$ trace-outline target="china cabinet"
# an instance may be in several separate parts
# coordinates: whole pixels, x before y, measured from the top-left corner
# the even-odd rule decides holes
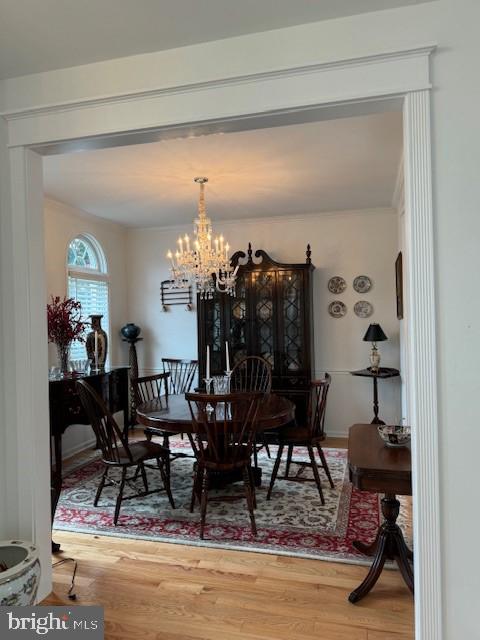
[[[296,406],[296,415],[299,420],[305,420],[306,415],[310,382],[314,371],[313,352],[312,284],[314,267],[311,262],[310,244],[307,248],[305,263],[287,264],[275,262],[264,250],[253,251],[250,243],[247,252],[238,251],[232,257],[231,263],[233,267],[239,266],[234,296],[217,293],[209,300],[198,299],[198,335],[200,380],[205,377],[206,363],[206,346],[210,345],[211,361],[211,375],[222,374],[226,369],[225,342],[229,343],[231,367],[246,356],[256,355],[264,358],[272,365],[272,390],[292,400]]]

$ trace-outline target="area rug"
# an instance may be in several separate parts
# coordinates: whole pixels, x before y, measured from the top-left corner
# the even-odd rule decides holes
[[[171,508],[164,492],[136,498],[123,502],[118,525],[112,525],[116,491],[116,487],[105,487],[97,508],[92,505],[103,468],[97,452],[79,466],[67,469],[53,529],[84,533],[231,549],[236,549],[365,564],[370,564],[370,560],[355,550],[351,543],[357,539],[367,542],[374,538],[378,528],[380,515],[378,494],[356,491],[348,481],[347,453],[345,449],[324,448],[325,453],[335,486],[332,490],[321,470],[321,478],[326,504],[322,507],[315,483],[282,481],[283,461],[270,502],[265,499],[276,451],[272,446],[271,460],[263,449],[259,454],[258,463],[263,472],[263,484],[257,491],[257,508],[255,514],[258,532],[256,537],[251,534],[248,513],[244,499],[236,501],[209,502],[205,540],[199,540],[199,509],[198,504],[193,514],[189,512],[191,494],[193,460],[189,458],[177,459],[172,464],[172,488],[176,509]],[[239,483],[220,491],[212,491],[210,495],[243,495],[243,485]],[[151,489],[161,486],[158,469],[148,469],[148,480]],[[189,450],[189,442],[178,438],[171,438],[172,450]],[[309,460],[306,450],[299,448],[294,450],[294,459]],[[310,468],[303,468],[306,478],[311,474]],[[138,491],[143,490],[140,478],[137,482]]]

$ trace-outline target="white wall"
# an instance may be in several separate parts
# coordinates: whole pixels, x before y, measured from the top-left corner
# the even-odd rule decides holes
[[[45,232],[45,248],[48,297],[57,295],[62,297],[67,294],[66,252],[70,241],[76,236],[82,233],[88,233],[97,239],[106,254],[109,278],[110,314],[109,349],[111,365],[118,365],[128,363],[128,351],[119,334],[120,328],[127,322],[126,233],[125,228],[120,225],[106,221],[59,202],[46,198],[44,210]],[[63,455],[67,457],[94,441],[91,427],[83,425],[75,425],[68,428],[63,439]],[[57,355],[54,345],[50,345],[49,358],[51,365],[57,365]]]
[[[10,486],[10,480],[7,470],[7,419],[8,415],[6,399],[7,395],[7,372],[6,351],[4,347],[9,339],[8,328],[11,324],[11,318],[6,315],[9,310],[6,304],[6,294],[11,284],[11,273],[9,273],[11,261],[6,251],[0,251],[0,341],[0,348],[1,352],[0,361],[0,539],[6,539],[11,535],[15,535],[15,530],[19,528],[12,523],[13,518],[7,507],[7,495],[9,491],[15,493],[15,488]],[[8,216],[3,213],[8,210],[10,197],[9,188],[10,175],[7,168],[8,160],[7,141],[8,137],[6,123],[0,117],[0,165],[7,170],[0,172],[0,237],[5,237],[11,232],[7,228]]]
[[[399,328],[395,310],[395,290],[394,263],[397,253],[397,219],[394,209],[381,210],[344,212],[283,218],[255,219],[240,223],[214,221],[215,233],[223,232],[232,246],[232,252],[247,249],[248,241],[252,242],[254,249],[263,248],[276,260],[282,262],[304,262],[307,242],[312,245],[312,260],[316,267],[314,274],[315,369],[318,375],[329,370],[333,378],[326,420],[327,433],[336,435],[345,434],[352,423],[372,420],[372,381],[350,376],[350,371],[367,366],[370,345],[361,341],[370,321],[379,322],[390,339],[380,345],[383,365],[399,368]],[[178,234],[191,233],[191,226],[163,229],[134,229],[128,231],[129,317],[142,328],[143,341],[137,345],[140,367],[146,370],[161,369],[161,358],[169,356],[191,358],[197,356],[197,313],[186,311],[184,307],[171,307],[168,312],[161,311],[160,282],[169,277],[166,255],[168,248],[174,248]],[[399,381],[394,379],[380,382],[381,416],[388,421],[398,421],[400,417]],[[371,276],[375,285],[370,292],[362,296],[353,291],[352,279],[361,273]],[[353,305],[359,298],[371,301],[375,310],[371,319],[360,319],[353,313]],[[327,289],[328,278],[339,274],[347,279],[348,289],[342,294],[334,297]],[[349,312],[343,319],[333,319],[327,312],[328,303],[337,298],[345,302]]]
[[[167,52],[152,54],[10,80],[0,85],[0,106],[11,109],[131,91],[154,86],[180,85],[192,79],[198,81],[230,74],[251,73],[347,58],[438,42],[439,47],[432,57],[433,177],[435,216],[434,230],[437,285],[439,380],[439,423],[442,542],[445,638],[453,639],[478,637],[478,617],[471,603],[480,592],[480,573],[472,555],[477,544],[480,514],[471,507],[477,502],[477,469],[480,440],[477,399],[480,393],[478,358],[480,339],[480,298],[475,291],[475,278],[480,270],[478,243],[480,232],[478,168],[480,164],[480,145],[478,119],[480,88],[478,81],[478,25],[480,21],[480,3],[476,0],[440,0],[433,2],[248,36]],[[11,273],[2,282],[2,295],[11,295]],[[2,188],[9,178],[1,170]],[[4,347],[8,347],[8,335],[3,333]],[[3,365],[8,376],[8,363]]]

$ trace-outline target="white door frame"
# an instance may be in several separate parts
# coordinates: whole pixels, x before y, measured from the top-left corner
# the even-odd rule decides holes
[[[42,200],[40,153],[49,153],[54,144],[94,145],[119,144],[134,131],[138,137],[154,131],[162,133],[178,127],[235,127],[243,122],[246,129],[257,120],[309,109],[354,105],[361,102],[394,98],[403,100],[405,166],[406,276],[409,386],[409,413],[414,432],[412,443],[415,528],[415,623],[417,640],[437,640],[441,639],[442,603],[439,534],[439,488],[435,316],[431,168],[429,59],[434,47],[428,46],[329,63],[267,72],[181,86],[46,105],[1,114],[8,130],[8,153],[2,173],[6,192],[3,233],[0,240],[3,294],[9,303],[2,308],[3,346],[8,417],[11,428],[6,451],[13,479],[9,492],[11,528],[19,535],[34,538],[42,549],[44,568],[41,595],[46,595],[52,585],[49,569],[49,522],[47,360]]]

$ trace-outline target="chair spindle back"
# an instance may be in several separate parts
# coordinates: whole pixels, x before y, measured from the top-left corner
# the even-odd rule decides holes
[[[164,373],[156,374],[137,378],[133,378],[131,382],[133,387],[136,406],[154,399],[159,399],[160,408],[167,408],[168,406],[169,382],[170,372],[166,372]]]
[[[311,436],[315,438],[322,437],[324,433],[324,427],[326,410],[327,396],[331,382],[331,378],[330,374],[326,373],[324,378],[320,380],[315,380],[311,382],[308,417],[308,422]]]
[[[120,459],[128,458],[131,463],[133,459],[127,441],[125,440],[119,427],[103,400],[95,390],[85,380],[78,380],[76,386],[84,409],[91,424],[101,448],[103,461],[113,463],[120,463]]]
[[[195,437],[191,439],[196,457],[207,464],[234,465],[240,459],[249,458],[251,454],[257,426],[258,409],[264,393],[258,392],[251,393],[207,394],[189,393],[185,396],[190,408],[193,430]]]
[[[231,371],[230,384],[231,393],[240,392],[247,392],[260,391],[267,394],[271,391],[272,381],[271,365],[265,359],[258,356],[248,356],[236,364]]]
[[[168,384],[168,392],[173,395],[186,393],[190,391],[196,375],[198,367],[198,360],[187,360],[166,358],[162,358],[162,360],[164,371],[170,373]]]

